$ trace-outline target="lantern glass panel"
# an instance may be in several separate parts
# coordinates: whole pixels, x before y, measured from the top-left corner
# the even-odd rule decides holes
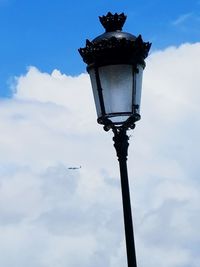
[[[107,66],[104,66],[99,68],[99,73],[101,84],[106,114],[125,113],[130,113],[132,110],[132,105],[133,83],[133,77],[132,66],[130,65],[111,65]]]
[[[97,115],[98,118],[102,116],[102,112],[100,104],[99,95],[97,85],[97,77],[96,77],[94,68],[91,68],[89,71],[90,78],[92,86],[93,93],[94,99]]]

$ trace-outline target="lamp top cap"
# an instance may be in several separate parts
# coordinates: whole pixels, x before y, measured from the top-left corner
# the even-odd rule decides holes
[[[127,17],[124,13],[118,14],[117,13],[113,14],[110,12],[108,12],[106,16],[100,16],[99,19],[104,28],[105,28],[106,32],[121,31],[123,26],[125,22]]]

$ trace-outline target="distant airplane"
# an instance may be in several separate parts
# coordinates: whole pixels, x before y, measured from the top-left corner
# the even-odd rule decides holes
[[[68,167],[69,170],[76,170],[81,168],[81,166],[79,167]]]

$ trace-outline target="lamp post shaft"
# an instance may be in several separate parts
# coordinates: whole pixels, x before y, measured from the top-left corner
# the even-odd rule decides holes
[[[118,128],[120,129],[113,129],[114,135],[113,139],[119,163],[121,179],[122,200],[123,206],[124,223],[126,244],[127,256],[128,267],[137,267],[136,259],[135,244],[134,239],[133,224],[132,219],[131,204],[130,199],[129,184],[128,179],[127,162],[128,148],[129,144],[128,142],[129,138],[126,133],[126,129],[122,128]]]

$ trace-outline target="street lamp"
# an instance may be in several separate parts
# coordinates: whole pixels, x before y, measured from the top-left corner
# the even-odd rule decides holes
[[[104,131],[112,130],[114,134],[113,140],[119,162],[121,178],[121,182],[123,209],[126,244],[127,253],[128,267],[136,267],[136,260],[134,238],[132,218],[127,168],[128,142],[127,130],[134,129],[136,121],[140,120],[140,104],[142,84],[142,76],[145,65],[145,59],[148,55],[151,44],[143,41],[141,35],[137,37],[129,33],[121,32],[126,19],[125,13],[119,14],[111,14],[110,12],[105,16],[99,17],[101,23],[105,29],[105,33],[97,37],[92,41],[86,40],[86,46],[78,50],[87,66],[87,70],[90,76],[98,119],[97,120],[98,123],[104,125]]]

